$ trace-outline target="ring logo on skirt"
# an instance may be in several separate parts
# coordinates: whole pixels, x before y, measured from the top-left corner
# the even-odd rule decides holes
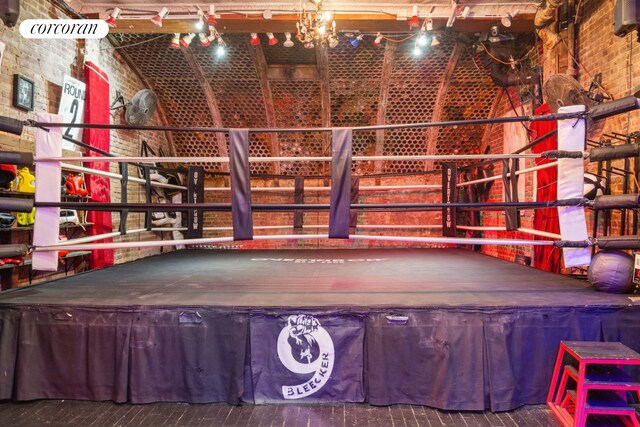
[[[286,326],[281,331],[278,338],[277,347],[278,355],[281,362],[289,371],[301,375],[313,374],[311,378],[297,385],[282,385],[282,392],[284,399],[297,399],[307,397],[319,391],[327,382],[333,370],[335,359],[334,345],[331,337],[316,318],[310,315],[288,315]]]

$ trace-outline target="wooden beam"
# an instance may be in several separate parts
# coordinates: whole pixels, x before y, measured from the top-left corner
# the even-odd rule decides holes
[[[431,122],[437,122],[441,121],[443,114],[442,114],[446,101],[447,94],[450,86],[451,79],[456,67],[462,52],[465,47],[462,43],[456,42],[453,51],[445,69],[438,92],[433,107],[433,114],[431,118]],[[432,127],[427,129],[427,154],[435,154],[438,134],[441,129],[440,127]],[[426,170],[433,170],[434,166],[434,161],[426,161]]]
[[[386,119],[387,103],[389,92],[391,73],[393,68],[394,60],[398,45],[397,43],[386,43],[381,75],[380,86],[380,92],[376,122],[378,125],[382,125],[386,124]],[[375,156],[383,156],[385,131],[383,130],[377,130],[376,135]],[[383,169],[383,162],[374,162],[374,173],[381,173]]]
[[[331,121],[331,108],[329,75],[328,48],[316,44],[316,60],[318,72],[320,79],[321,116],[322,124],[323,127],[328,127],[332,126]],[[324,152],[331,152],[331,135],[328,133],[322,133]],[[331,166],[325,162],[324,165],[324,173],[329,175]]]
[[[180,48],[181,51],[196,76],[206,100],[208,107],[210,111],[214,127],[224,127],[217,101],[203,69],[199,65],[193,53],[190,49],[186,49]],[[228,152],[224,133],[216,132],[216,141],[217,143],[219,156],[224,157],[228,156]],[[225,164],[220,166],[224,172],[228,171],[228,164]]]
[[[250,46],[250,51],[257,73],[262,93],[264,104],[267,127],[276,127],[275,110],[272,93],[270,87],[268,76],[268,67],[262,46],[259,44],[254,46]],[[271,145],[270,150],[271,156],[278,157],[280,156],[278,137],[277,133],[273,132],[269,134]],[[280,162],[273,162],[273,174],[280,174]]]
[[[241,17],[233,19],[226,16],[217,21],[216,29],[221,33],[270,33],[296,32],[297,15],[293,15],[288,19],[281,16],[276,19],[269,20]],[[117,28],[110,28],[110,33],[129,33],[150,34],[173,33],[188,33],[197,32],[194,26],[195,18],[183,19],[164,19],[162,27],[158,27],[148,19],[132,19],[117,19]],[[410,33],[406,20],[398,20],[394,18],[381,18],[379,14],[373,19],[361,19],[364,15],[347,18],[336,18],[336,25],[338,33],[358,31],[368,33]],[[452,29],[458,32],[477,32],[488,31],[490,27],[500,23],[500,17],[461,19],[456,20]],[[514,20],[508,32],[528,32],[533,31],[533,15],[517,16],[521,19]],[[446,19],[434,19],[434,29],[437,31],[445,29]]]

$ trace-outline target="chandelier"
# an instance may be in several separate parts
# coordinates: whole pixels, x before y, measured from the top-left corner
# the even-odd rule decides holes
[[[328,44],[332,48],[338,45],[338,39],[336,29],[336,23],[331,12],[322,10],[322,0],[314,0],[315,7],[315,11],[306,11],[304,7],[301,9],[299,20],[296,24],[297,30],[296,38],[303,44],[305,48],[313,48],[317,44],[324,47]]]

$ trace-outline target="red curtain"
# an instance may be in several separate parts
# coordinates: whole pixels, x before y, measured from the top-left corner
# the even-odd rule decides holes
[[[86,62],[84,68],[86,83],[85,116],[86,123],[97,124],[110,124],[109,80],[107,74],[93,63]],[[86,184],[90,194],[90,200],[97,202],[110,202],[110,182],[108,178],[90,175],[86,176]],[[112,232],[112,212],[87,211],[87,221],[95,224],[87,230],[90,235],[104,234]],[[85,129],[83,136],[84,142],[91,146],[108,152],[110,148],[110,129]],[[90,259],[90,268],[100,268],[114,264],[114,257],[113,250],[94,250]],[[86,167],[105,171],[109,171],[110,162],[85,162]],[[86,156],[90,157],[102,155],[87,150]],[[111,242],[111,239],[105,239],[104,242]]]
[[[562,268],[562,254],[559,248],[547,246],[534,246],[534,266],[542,270],[560,273]],[[552,201],[557,199],[557,169],[553,167],[537,171],[537,201]],[[556,208],[540,209],[535,210],[533,223],[534,229],[559,234],[559,226],[558,213]],[[532,139],[536,139],[558,128],[557,121],[539,121],[531,123]],[[557,137],[555,136],[546,139],[531,149],[534,153],[538,153],[549,150],[556,150],[558,146]],[[552,111],[546,103],[534,110],[536,115],[548,114]],[[554,161],[549,159],[539,158],[535,162],[540,165]],[[543,237],[536,236],[536,240],[551,240]]]

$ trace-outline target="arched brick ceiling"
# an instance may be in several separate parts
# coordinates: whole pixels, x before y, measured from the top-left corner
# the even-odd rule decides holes
[[[376,48],[367,37],[356,49],[344,40],[334,49],[304,49],[299,43],[288,49],[281,45],[268,46],[265,39],[259,46],[252,46],[244,34],[226,34],[227,52],[223,59],[215,56],[215,46],[201,47],[195,39],[189,49],[170,49],[170,36],[116,34],[110,36],[113,43],[122,46],[145,40],[151,41],[118,50],[158,95],[170,126],[281,127],[357,126],[487,118],[499,89],[473,61],[480,62],[475,49],[443,37],[440,45],[417,58],[412,55],[413,42],[391,43]],[[473,152],[480,147],[484,127],[472,127],[409,129],[379,132],[354,132],[354,154],[362,155],[445,154]],[[251,156],[330,155],[330,141],[326,133],[285,133],[277,135],[251,133]],[[227,135],[192,133],[174,133],[174,140],[177,156],[208,156],[227,155]],[[267,162],[252,165],[253,173],[279,173],[291,175],[314,175],[329,171],[326,164],[315,163],[282,163],[278,165]],[[418,161],[388,162],[356,164],[355,173],[388,172],[412,172],[440,166]],[[221,165],[207,165],[211,171],[221,170]]]

